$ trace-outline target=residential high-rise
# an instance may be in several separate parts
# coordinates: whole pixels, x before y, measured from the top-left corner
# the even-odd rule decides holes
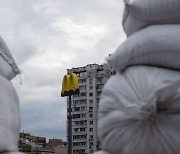
[[[98,140],[97,133],[97,116],[98,104],[100,97],[101,92],[104,85],[112,73],[111,68],[109,65],[105,64],[101,65],[95,64],[90,64],[83,67],[79,67],[66,70],[68,74],[72,73],[76,73],[78,77],[79,83],[80,93],[72,96],[72,110],[71,108],[72,114],[72,153],[75,154],[90,154],[98,150],[100,145]]]

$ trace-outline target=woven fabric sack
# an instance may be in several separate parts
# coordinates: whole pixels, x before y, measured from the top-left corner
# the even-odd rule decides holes
[[[7,79],[0,75],[0,117],[0,151],[14,151],[12,152],[18,151],[18,145],[20,129],[20,117],[19,104],[19,100],[15,90],[11,82]]]
[[[131,36],[119,46],[113,54],[106,59],[111,66],[116,70],[120,70],[121,71],[125,69],[130,66],[139,65],[147,65],[161,67],[172,69],[180,70],[180,25],[159,25],[157,26],[150,26],[146,28]]]
[[[17,74],[20,74],[20,71],[17,66],[12,56],[12,55],[9,50],[6,44],[2,38],[0,36],[0,75],[1,75],[8,79],[9,80],[13,79]]]
[[[98,118],[98,133],[102,146],[102,150],[107,151],[113,154],[179,154],[180,148],[180,77],[180,72],[171,70],[145,66],[135,66],[129,68],[121,74],[116,74],[109,79],[103,89],[102,95],[101,95]]]
[[[125,33],[129,36],[138,31],[150,25],[170,24],[180,24],[180,1],[178,0],[124,0],[125,4],[125,7],[123,19],[123,25]]]
[[[111,154],[111,153],[104,151],[100,151],[95,153],[93,154]]]

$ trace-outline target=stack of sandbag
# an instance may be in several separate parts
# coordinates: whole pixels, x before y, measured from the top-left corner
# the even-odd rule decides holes
[[[103,89],[100,102],[98,125],[98,135],[101,142],[102,150],[96,154],[125,154],[180,154],[180,42],[180,0],[125,0],[125,7],[123,23],[124,30],[128,37],[107,60],[109,63],[117,73],[109,79]]]
[[[17,66],[7,46],[3,40],[4,39],[0,38],[0,153],[14,153],[18,152],[19,130],[20,132],[20,117],[19,104],[19,100],[15,90],[11,82],[11,81],[16,75],[20,73],[20,71]]]

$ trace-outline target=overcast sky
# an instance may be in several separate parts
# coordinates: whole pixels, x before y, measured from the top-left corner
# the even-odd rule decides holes
[[[22,78],[23,85],[20,85],[20,78],[18,75],[13,81],[14,85],[17,90],[20,100],[21,116],[22,120],[21,129],[28,133],[35,135],[43,136],[49,138],[61,138],[66,140],[66,99],[60,97],[61,85],[62,78],[68,68],[83,66],[92,63],[101,64],[105,62],[105,58],[117,48],[117,46],[125,40],[125,35],[122,29],[121,21],[124,7],[122,0],[0,0],[1,3],[0,8],[0,33],[10,49],[19,68],[23,71]]]

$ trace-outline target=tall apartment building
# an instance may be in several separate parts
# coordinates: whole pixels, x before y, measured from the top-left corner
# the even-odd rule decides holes
[[[72,96],[72,129],[72,153],[75,154],[90,154],[98,150],[99,148],[99,143],[97,135],[97,116],[98,104],[100,97],[101,92],[104,85],[112,73],[111,68],[109,65],[105,64],[101,65],[95,64],[90,64],[83,67],[74,68],[70,69],[67,70],[67,73],[72,73],[72,72],[77,74],[79,81],[79,83],[80,93]]]

